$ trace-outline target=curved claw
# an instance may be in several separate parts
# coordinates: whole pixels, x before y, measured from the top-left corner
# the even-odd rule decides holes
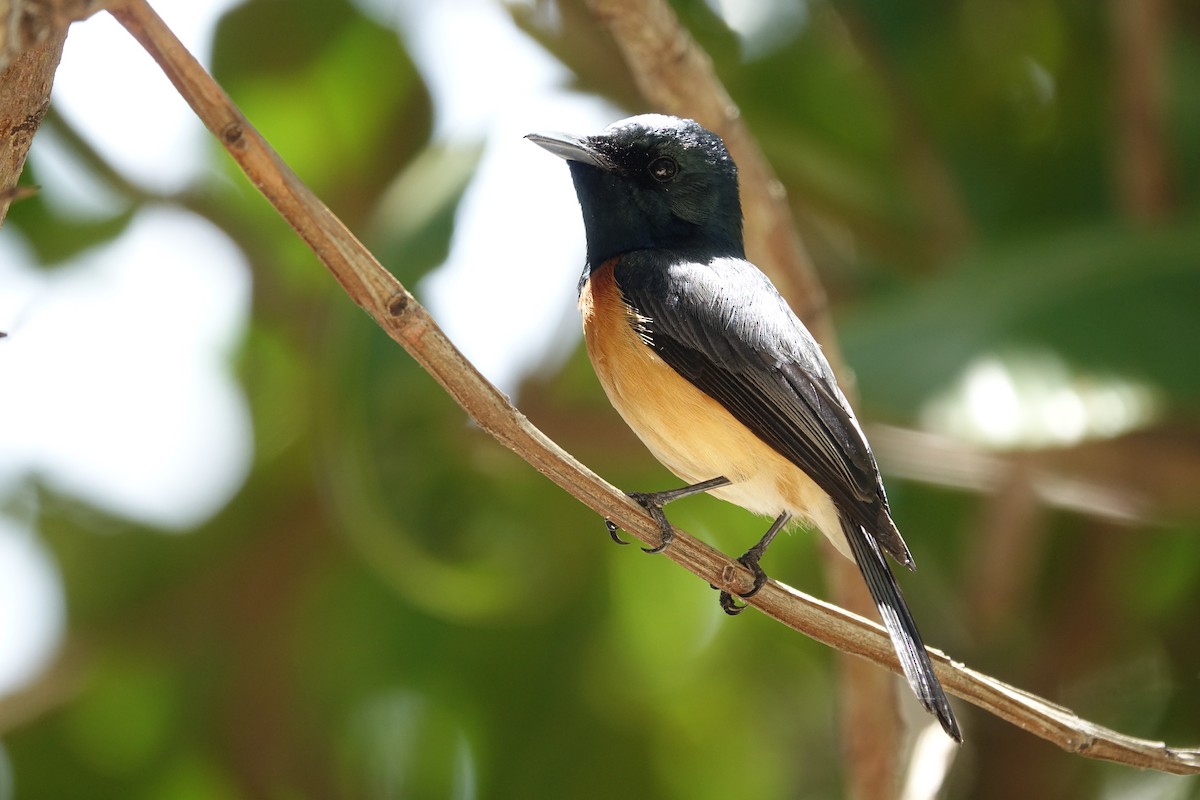
[[[643,552],[651,554],[660,553],[670,544],[674,537],[674,530],[667,519],[662,508],[664,493],[652,493],[630,492],[628,496],[642,506],[658,525],[660,532],[660,542],[657,546],[649,548],[642,548]]]
[[[722,591],[719,596],[719,600],[722,610],[727,614],[731,616],[735,616],[743,612],[747,605],[738,605],[729,592]]]
[[[644,552],[653,554],[661,552],[668,547],[675,535],[674,530],[667,519],[663,510],[664,505],[675,500],[701,493],[730,484],[729,480],[723,476],[718,477],[672,490],[656,492],[632,492],[627,495],[645,509],[658,525],[661,536],[659,545],[651,548],[642,548]]]
[[[611,539],[616,543],[620,545],[628,545],[630,542],[619,537],[618,533],[620,529],[611,519],[605,519],[605,524]]]
[[[749,591],[736,595],[742,598],[749,598],[757,594],[769,579],[764,570],[759,566],[758,561],[745,555],[736,560],[751,571],[754,576],[754,582],[752,587]],[[733,594],[727,591],[720,591],[719,602],[723,611],[730,616],[736,616],[746,609],[747,605],[738,605]]]
[[[778,533],[787,524],[791,517],[790,512],[783,512],[778,516],[758,543],[737,559],[740,564],[752,572],[755,580],[752,587],[748,592],[738,594],[743,598],[749,598],[758,593],[768,580],[768,576],[762,568],[759,563],[767,548]],[[723,610],[730,615],[735,615],[741,612],[746,606],[738,606],[729,592],[722,591],[720,597],[720,603]]]
[[[754,576],[754,582],[752,588],[747,592],[738,594],[743,598],[749,598],[757,594],[766,583],[768,579],[767,575],[761,567],[756,559],[751,559],[745,555],[737,559],[737,561],[751,571]]]

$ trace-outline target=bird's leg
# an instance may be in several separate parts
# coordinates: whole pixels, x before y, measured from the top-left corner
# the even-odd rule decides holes
[[[652,548],[642,548],[646,553],[658,553],[665,549],[674,537],[674,530],[666,518],[663,508],[667,503],[727,485],[731,483],[725,476],[719,477],[671,490],[645,493],[637,492],[628,493],[628,496],[642,506],[658,525],[661,536],[659,545]],[[617,535],[619,528],[611,519],[606,519],[605,523],[611,538],[619,544],[629,544]]]
[[[756,594],[769,579],[759,563],[766,550],[778,533],[791,520],[791,513],[785,511],[778,516],[757,544],[752,547],[736,560],[752,572],[754,576],[754,584],[750,591],[738,595],[743,598],[748,598]],[[728,615],[738,615],[746,606],[736,604],[731,593],[722,590],[719,601],[722,608]]]

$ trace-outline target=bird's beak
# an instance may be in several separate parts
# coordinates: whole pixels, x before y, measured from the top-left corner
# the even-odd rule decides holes
[[[550,152],[568,161],[574,161],[590,165],[606,171],[611,171],[613,166],[609,159],[599,152],[584,138],[562,133],[529,133],[526,138]]]

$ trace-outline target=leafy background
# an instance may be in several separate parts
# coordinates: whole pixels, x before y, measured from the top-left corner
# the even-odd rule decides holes
[[[167,202],[215,222],[246,254],[254,282],[251,317],[232,360],[253,418],[253,468],[231,503],[184,536],[167,536],[37,484],[37,529],[62,574],[70,626],[54,663],[0,707],[0,730],[18,797],[838,797],[853,766],[839,754],[832,654],[753,613],[726,620],[709,589],[665,561],[609,545],[601,522],[479,431],[418,367],[353,306],[214,145],[202,179],[169,197],[144,197],[59,120],[60,135],[122,200],[107,218],[80,221],[35,198],[13,206],[4,236],[21,236],[46,271],[121,234],[138,208]],[[905,585],[927,640],[963,661],[1129,734],[1186,745],[1200,739],[1200,504],[1200,312],[1199,142],[1200,15],[1191,3],[1151,3],[1150,17],[1166,21],[1163,39],[1129,57],[1128,2],[778,2],[772,36],[740,40],[710,4],[679,0],[674,7],[706,50],[788,189],[799,228],[833,298],[835,323],[869,424],[937,430],[936,410],[980,358],[1007,365],[1029,385],[1134,380],[1155,410],[1122,436],[976,448],[964,430],[937,433],[996,467],[983,492],[911,467],[940,457],[878,427],[891,502],[922,567]],[[381,22],[378,3],[248,0],[220,21],[212,61],[216,77],[295,170],[410,288],[444,260],[478,149],[453,153],[433,138],[433,100],[404,39]],[[943,797],[1200,797],[1200,784],[1077,758],[958,702],[967,738]],[[566,361],[529,372],[514,399],[537,425],[619,487],[648,489],[672,483],[609,409],[578,346]],[[576,1],[508,8],[514,22],[571,70],[573,85],[635,112],[645,110],[605,33]],[[674,521],[728,552],[739,552],[760,533],[760,521],[704,497],[671,509]],[[1147,141],[1128,136],[1130,84],[1147,56],[1163,63],[1163,127]],[[814,537],[796,533],[770,554],[771,575],[819,595],[826,595]],[[1098,500],[1134,498],[1132,519],[1046,501],[1050,481],[1090,487]],[[397,216],[386,192],[398,175],[421,181]],[[1142,193],[1130,187],[1129,169],[1165,179]],[[478,270],[517,269],[501,254]]]

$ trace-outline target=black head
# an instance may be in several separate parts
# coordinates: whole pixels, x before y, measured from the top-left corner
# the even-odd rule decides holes
[[[643,249],[663,249],[685,251],[692,255],[745,257],[736,167],[720,138],[694,121],[659,115],[641,115],[618,121],[596,136],[578,137],[562,134],[531,134],[526,138],[567,160],[582,210],[587,238],[589,265],[594,268],[618,254]]]

